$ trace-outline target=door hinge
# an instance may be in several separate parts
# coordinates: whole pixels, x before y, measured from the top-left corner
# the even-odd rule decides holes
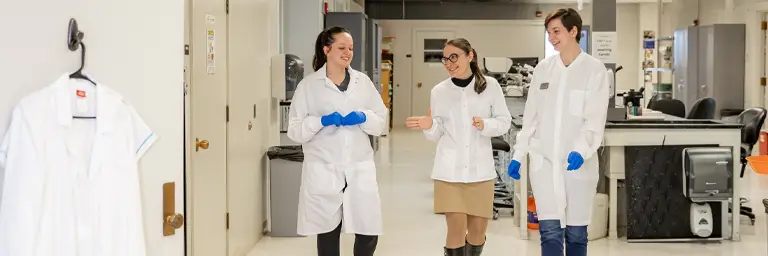
[[[229,122],[230,118],[229,111],[230,113],[229,108],[229,107],[227,104],[226,109],[226,122]]]
[[[226,14],[229,14],[229,7],[230,3],[229,2],[231,1],[227,0],[226,1],[226,11],[225,9]]]
[[[230,227],[230,214],[228,213],[226,213],[226,229],[229,229]]]
[[[762,86],[766,86],[766,77],[761,77],[760,80],[760,85]]]
[[[761,21],[761,30],[767,30],[768,28],[768,21]]]

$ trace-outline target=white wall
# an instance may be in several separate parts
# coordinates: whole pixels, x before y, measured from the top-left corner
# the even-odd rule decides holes
[[[487,21],[475,21],[467,20],[457,21],[435,20],[380,20],[383,36],[392,36],[396,37],[392,45],[394,56],[393,70],[394,74],[393,89],[393,123],[395,128],[402,128],[402,124],[410,114],[412,84],[411,59],[405,56],[417,49],[413,49],[413,29],[450,29],[456,32],[456,36],[466,38],[476,50],[480,58],[487,57],[544,57],[544,30],[542,21],[505,21],[501,20]]]
[[[66,47],[67,24],[70,17],[76,18],[85,34],[85,42],[87,46],[87,59],[85,71],[95,79],[123,94],[125,98],[133,104],[145,121],[161,138],[143,158],[141,166],[141,177],[147,244],[150,255],[183,255],[183,246],[169,247],[168,243],[183,244],[183,230],[178,230],[176,237],[162,237],[160,214],[162,210],[162,183],[180,176],[183,171],[183,56],[184,2],[180,0],[153,1],[149,0],[117,1],[71,0],[65,1],[43,0],[27,0],[23,1],[0,1],[0,24],[4,24],[3,33],[7,38],[0,40],[0,77],[4,78],[0,86],[0,135],[5,133],[11,108],[22,97],[33,91],[47,86],[65,72],[74,72],[80,65],[80,52],[70,52]],[[176,185],[177,193],[183,192],[183,186]],[[177,211],[182,213],[181,205],[177,204]]]
[[[459,37],[467,37],[477,50],[480,57],[495,56],[507,56],[518,57],[531,56],[544,57],[545,35],[544,37],[543,17],[538,21],[542,24],[523,33],[514,26],[520,21],[476,21],[471,20],[443,21],[419,20],[385,20],[381,22],[384,36],[396,36],[393,46],[394,59],[394,91],[393,122],[397,124],[402,123],[410,113],[411,95],[411,66],[410,59],[405,56],[412,51],[412,32],[414,28],[447,28],[456,30]],[[617,5],[617,32],[619,39],[617,65],[623,66],[623,70],[617,73],[617,91],[624,91],[642,86],[642,73],[641,69],[642,53],[641,47],[642,33],[641,28],[656,30],[656,13],[655,4],[646,4],[629,3]],[[584,25],[592,25],[592,10],[590,4],[586,4],[580,12]],[[577,8],[575,5],[553,5],[541,4],[540,9],[545,15],[552,10],[563,7]],[[653,7],[653,11],[640,12],[650,8],[649,7]]]

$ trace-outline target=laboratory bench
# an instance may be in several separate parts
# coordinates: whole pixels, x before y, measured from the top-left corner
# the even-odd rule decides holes
[[[606,123],[603,144],[596,155],[600,157],[601,181],[598,186],[598,193],[607,193],[609,197],[608,237],[613,240],[618,238],[619,219],[624,219],[627,241],[675,241],[740,239],[739,222],[741,188],[737,186],[740,168],[741,124],[717,120],[689,120],[666,115],[663,120],[636,120],[610,121]],[[683,194],[683,149],[697,147],[718,147],[732,147],[733,171],[731,178],[734,200],[722,201],[710,204],[714,215],[714,231],[709,239],[695,237],[690,230],[689,199]],[[528,157],[521,162],[520,181],[514,181],[516,226],[520,227],[520,239],[528,239],[527,218],[527,199],[530,194],[530,184],[528,180]],[[522,116],[524,105],[519,99],[506,98],[513,118],[511,130],[505,137],[510,144],[514,146],[514,136],[522,127]],[[619,183],[623,183],[625,192],[619,193]]]

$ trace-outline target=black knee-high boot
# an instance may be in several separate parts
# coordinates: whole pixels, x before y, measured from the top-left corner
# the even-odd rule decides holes
[[[444,247],[444,256],[463,256],[467,255],[466,246],[467,245],[456,248],[451,249]]]
[[[466,246],[467,256],[480,256],[482,253],[485,242],[483,244],[479,245],[473,245],[468,242],[467,241]]]

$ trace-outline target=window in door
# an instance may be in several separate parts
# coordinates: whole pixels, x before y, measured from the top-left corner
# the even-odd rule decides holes
[[[424,39],[424,63],[440,63],[443,56],[443,49],[446,43],[447,43],[447,39]]]

